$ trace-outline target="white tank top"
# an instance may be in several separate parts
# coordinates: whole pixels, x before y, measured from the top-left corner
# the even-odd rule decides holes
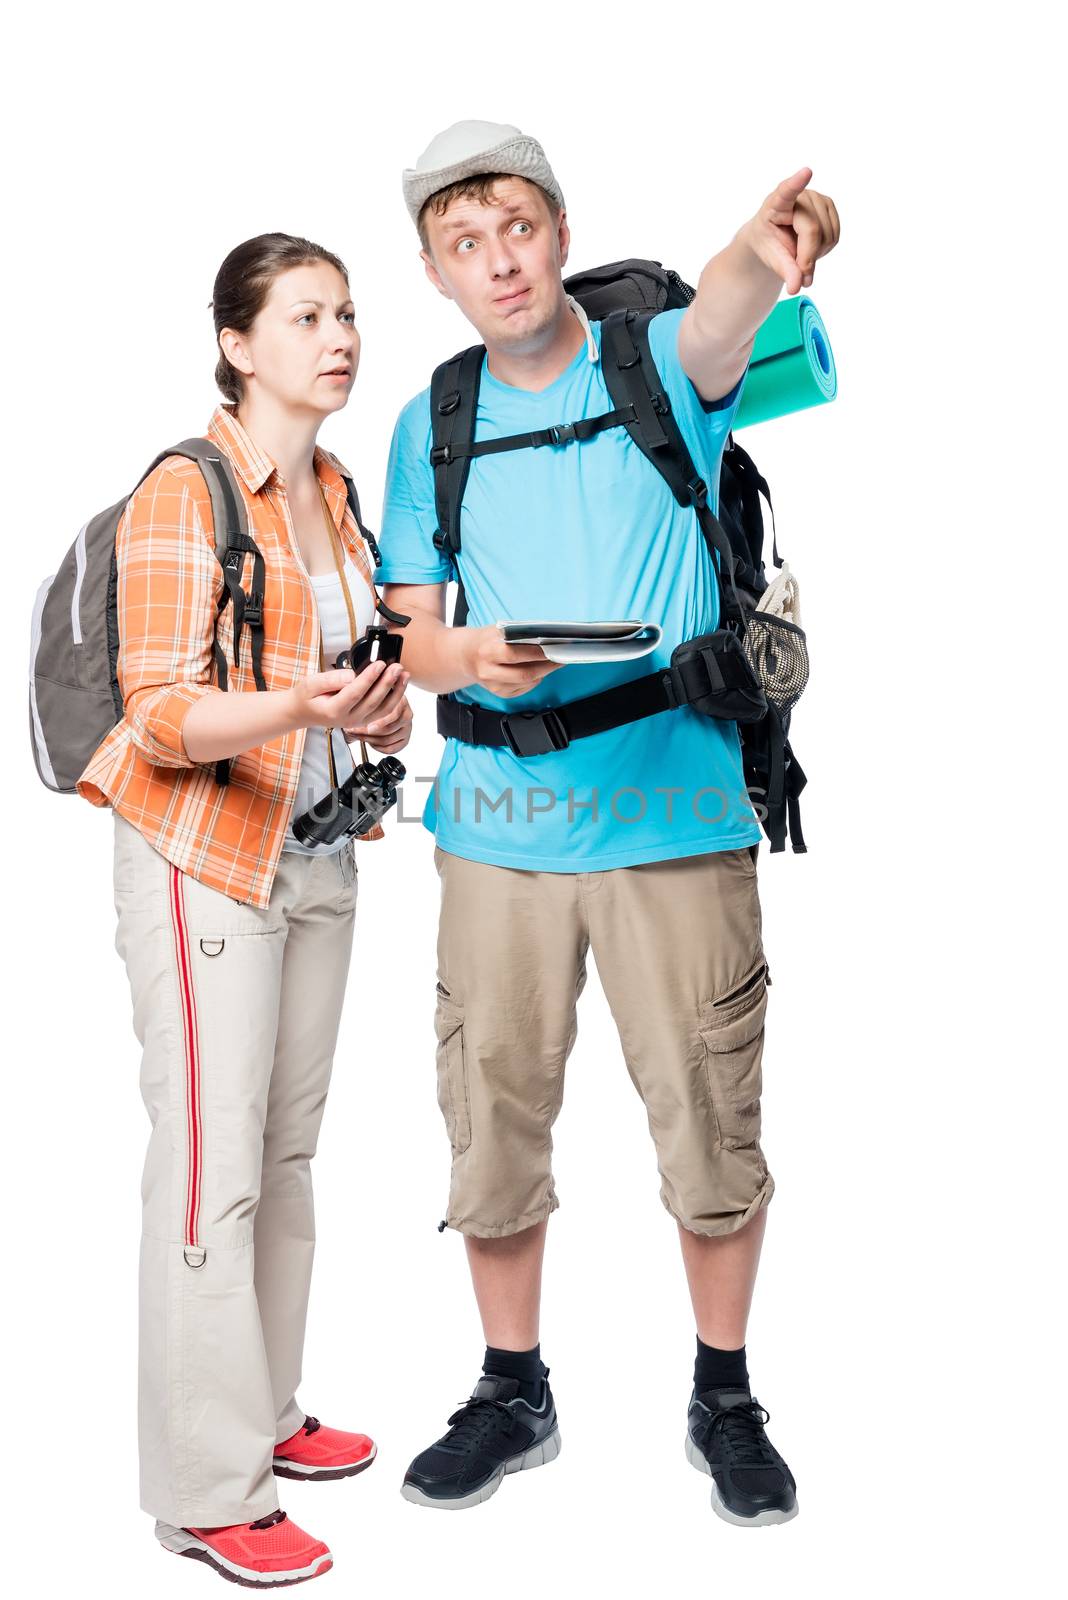
[[[324,658],[329,668],[340,653],[353,643],[340,575],[335,571],[328,574],[310,575],[323,642]],[[327,752],[327,730],[311,727],[307,731],[292,817],[297,818],[329,793],[332,787]],[[345,557],[345,576],[356,619],[356,637],[360,637],[374,619],[374,602],[369,586],[349,555]],[[338,779],[341,783],[351,773],[360,757],[359,740],[351,748],[339,729],[330,733]],[[283,850],[308,855],[334,854],[348,844],[349,836],[344,834],[331,844],[308,848],[295,838],[291,824],[284,841]]]

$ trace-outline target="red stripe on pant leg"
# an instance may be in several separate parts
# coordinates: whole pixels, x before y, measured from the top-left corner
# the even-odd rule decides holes
[[[188,1174],[186,1228],[188,1245],[197,1245],[200,1198],[202,1130],[201,1126],[199,1040],[194,989],[184,902],[184,877],[176,869],[172,869],[176,941],[179,958],[179,972],[187,1046],[187,1088]]]
[[[199,1238],[199,1216],[203,1159],[203,1145],[201,1099],[201,1066],[199,1056],[199,1031],[193,975],[184,904],[184,878],[180,884],[182,929],[186,947],[189,994],[195,1055],[195,1071],[193,1077],[193,1109],[192,1116],[195,1138],[194,1146],[195,1166],[191,1223],[191,1239],[196,1244]]]
[[[197,1244],[199,1239],[199,1215],[203,1161],[202,1157],[201,1066],[199,1056],[199,1031],[190,947],[184,902],[184,876],[180,876],[178,886],[181,928],[186,957],[186,966],[192,1036],[194,1048],[194,1070],[192,1076],[191,1113],[194,1135],[193,1153],[194,1159],[190,1229],[191,1242]]]
[[[192,1014],[189,1005],[185,940],[180,893],[180,875],[172,865],[170,872],[170,904],[175,945],[185,1053],[185,1100],[187,1124],[187,1192],[185,1216],[185,1239],[187,1244],[196,1243],[191,1231],[191,1200],[195,1159],[195,1139],[191,1085],[195,1072],[195,1042],[192,1031]]]
[[[186,1060],[187,1168],[186,1244],[195,1246],[197,1242],[200,1194],[201,1152],[200,1071],[197,1019],[184,901],[184,882],[182,874],[172,865],[170,879],[170,899],[177,960]]]
[[[194,1245],[198,1243],[202,1158],[201,1086],[199,1052],[199,1033],[188,930],[184,902],[184,877],[178,873],[177,890],[180,928],[185,968],[185,984],[188,1000],[192,1048],[189,1101],[192,1132],[189,1213],[189,1242]]]

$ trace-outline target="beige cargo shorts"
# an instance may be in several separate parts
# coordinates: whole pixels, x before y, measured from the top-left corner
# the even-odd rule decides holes
[[[562,1102],[565,1063],[576,1041],[577,1001],[585,982],[587,953],[592,949],[632,1081],[644,1103],[657,1154],[663,1205],[686,1229],[706,1236],[736,1231],[770,1200],[774,1187],[759,1144],[762,1056],[768,975],[762,944],[755,846],[604,871],[563,873],[501,868],[434,850],[441,886],[436,1017],[438,1097],[453,1151],[447,1225],[480,1239],[514,1234],[543,1220],[558,1206],[551,1167],[552,1129]]]

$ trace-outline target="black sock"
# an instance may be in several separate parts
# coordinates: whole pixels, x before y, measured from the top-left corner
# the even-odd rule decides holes
[[[533,1406],[537,1406],[541,1398],[542,1380],[549,1374],[541,1359],[539,1342],[531,1350],[519,1352],[487,1346],[482,1370],[488,1375],[515,1378],[519,1383],[519,1396]]]
[[[709,1390],[748,1389],[749,1383],[745,1346],[735,1350],[723,1350],[704,1344],[698,1336],[694,1380],[697,1394]]]

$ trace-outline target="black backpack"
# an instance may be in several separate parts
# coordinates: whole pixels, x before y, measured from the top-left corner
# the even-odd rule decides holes
[[[699,476],[674,417],[650,351],[648,331],[651,318],[661,310],[687,307],[695,293],[675,272],[654,261],[631,258],[572,275],[563,284],[592,320],[602,321],[602,371],[615,409],[601,417],[560,424],[525,436],[474,443],[474,428],[484,348],[477,344],[436,368],[430,390],[433,468],[438,529],[433,542],[450,560],[458,587],[453,626],[466,623],[467,603],[458,566],[462,502],[472,457],[505,449],[562,445],[591,437],[606,428],[623,425],[682,505],[692,505],[709,550],[719,554],[721,621],[741,638],[767,584],[763,557],[764,531],[761,496],[771,509],[773,562],[780,567],[769,486],[745,450],[729,435],[722,458],[717,518],[708,504],[709,488]],[[783,851],[788,833],[794,853],[805,853],[798,798],[807,781],[789,743],[790,705],[799,691],[781,701],[770,695],[760,720],[738,721],[746,785],[774,852]],[[801,631],[786,623],[776,628],[772,665],[782,671],[784,657],[792,654],[794,684],[807,680],[807,656]],[[439,696],[439,730],[470,739],[479,722],[460,703]],[[550,743],[521,753],[538,753],[538,748],[560,748],[548,713]],[[636,680],[629,698],[632,703],[647,680]],[[661,705],[651,699],[644,715]]]

